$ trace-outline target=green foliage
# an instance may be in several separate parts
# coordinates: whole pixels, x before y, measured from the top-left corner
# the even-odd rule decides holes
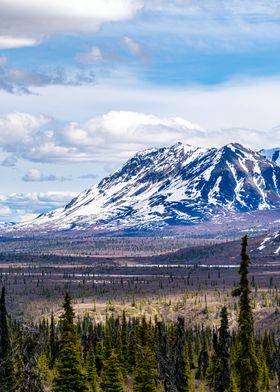
[[[13,388],[15,382],[14,378],[14,374],[12,356],[10,341],[8,326],[6,306],[5,299],[5,287],[2,288],[0,303],[0,390],[7,391]]]
[[[121,361],[126,372],[130,371],[129,370],[129,341],[128,328],[125,311],[123,310],[122,316],[121,329]]]
[[[102,375],[101,386],[101,390],[105,392],[124,392],[124,385],[123,387],[124,382],[121,367],[121,365],[117,355],[113,349],[108,359],[104,361],[104,365]]]
[[[253,316],[250,297],[250,292],[251,292],[248,278],[250,259],[247,253],[247,236],[242,238],[241,260],[239,272],[240,278],[239,286],[233,293],[234,296],[239,296],[239,314],[238,319],[239,329],[237,341],[237,348],[235,362],[234,364],[237,378],[237,382],[240,392],[260,392],[260,365],[255,350],[254,333]]]
[[[88,388],[86,382],[86,378],[82,370],[81,359],[81,349],[76,336],[74,325],[74,313],[72,308],[70,295],[66,292],[63,306],[64,312],[61,318],[62,322],[59,357],[55,366],[55,374],[52,387],[52,392],[87,392]]]
[[[86,378],[90,392],[96,392],[97,390],[97,376],[95,360],[94,350],[92,342],[90,342],[89,348],[86,357]]]
[[[54,364],[57,357],[57,344],[55,335],[55,331],[54,316],[52,312],[51,316],[51,320],[49,338],[49,365],[50,369],[53,369]]]
[[[214,333],[213,342],[214,353],[212,357],[210,365],[207,371],[207,382],[211,389],[215,392],[230,392],[235,389],[236,389],[234,377],[231,373],[230,366],[230,335],[229,330],[227,308],[223,307],[221,311],[221,325],[218,332],[218,337]]]
[[[139,353],[139,357],[137,366],[136,373],[133,385],[133,392],[159,392],[160,390],[158,386],[158,379],[157,364],[154,352],[150,348],[149,346],[144,346],[143,352]]]

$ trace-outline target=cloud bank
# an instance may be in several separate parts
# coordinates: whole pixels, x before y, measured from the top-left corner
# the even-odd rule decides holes
[[[8,195],[0,194],[0,216],[7,221],[17,220],[15,221],[24,220],[29,218],[33,218],[43,212],[47,212],[53,209],[59,208],[64,205],[78,194],[75,192],[32,192],[28,193],[13,193]]]
[[[23,2],[20,0],[1,0],[0,27],[0,49],[12,48],[39,44],[48,36],[58,33],[82,33],[87,34],[96,32],[103,23],[122,21],[132,18],[141,8],[143,4],[140,0],[82,0],[69,2],[68,0],[51,0],[47,1],[43,0],[27,0]]]
[[[209,147],[218,146],[237,141],[255,149],[266,147],[270,131],[264,131],[246,128],[211,129],[207,130],[180,117],[165,118],[143,113],[123,111],[113,111],[102,115],[93,117],[84,122],[69,122],[63,126],[59,125],[52,119],[42,115],[36,116],[26,113],[11,113],[0,116],[0,143],[3,152],[10,154],[4,161],[6,166],[13,166],[17,160],[24,159],[31,162],[50,163],[73,163],[84,162],[115,163],[123,162],[137,152],[146,148],[170,145],[179,141],[190,144]],[[50,175],[46,176],[36,169],[32,169],[23,177],[23,181],[62,181],[67,179]],[[280,145],[280,128],[275,127],[273,131],[273,141],[275,145]]]

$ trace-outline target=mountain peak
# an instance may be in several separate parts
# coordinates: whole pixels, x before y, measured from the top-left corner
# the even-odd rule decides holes
[[[260,153],[251,150],[238,143],[231,143],[221,148],[204,148],[192,146],[179,142],[169,147],[153,148],[139,152],[130,159],[118,170],[111,175],[105,178],[97,185],[83,192],[70,202],[65,208],[49,213],[37,218],[31,225],[45,227],[69,228],[74,227],[81,229],[90,226],[129,226],[183,224],[190,224],[197,223],[228,212],[238,212],[280,208],[280,167],[263,157]]]

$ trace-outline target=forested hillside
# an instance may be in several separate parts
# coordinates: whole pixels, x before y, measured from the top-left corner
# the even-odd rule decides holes
[[[248,276],[250,260],[247,254],[247,237],[243,237],[242,245],[239,284],[231,294],[240,298],[237,310],[238,329],[229,330],[229,317],[226,304],[221,304],[219,327],[192,326],[188,320],[180,317],[173,322],[165,322],[156,318],[136,317],[128,317],[124,309],[122,316],[118,318],[108,316],[103,323],[96,322],[94,318],[86,315],[82,318],[76,318],[74,313],[70,295],[67,291],[64,298],[62,315],[58,318],[52,314],[50,318],[45,318],[35,325],[19,322],[8,315],[5,300],[5,288],[2,289],[0,307],[0,390],[4,392],[20,391],[37,392],[43,391],[62,392],[102,391],[107,392],[129,391],[140,392],[173,391],[178,392],[206,391],[221,392],[255,392],[276,391],[280,378],[280,346],[277,333],[268,332],[254,333],[253,315]]]

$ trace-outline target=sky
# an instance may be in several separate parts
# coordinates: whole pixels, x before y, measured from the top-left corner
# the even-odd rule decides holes
[[[253,149],[280,147],[280,4],[278,0],[80,0],[0,0],[0,171],[2,187],[0,191],[0,221],[22,221],[65,204],[78,193],[91,186],[116,169],[139,150],[181,142],[207,147],[220,146],[232,142],[239,142]]]

